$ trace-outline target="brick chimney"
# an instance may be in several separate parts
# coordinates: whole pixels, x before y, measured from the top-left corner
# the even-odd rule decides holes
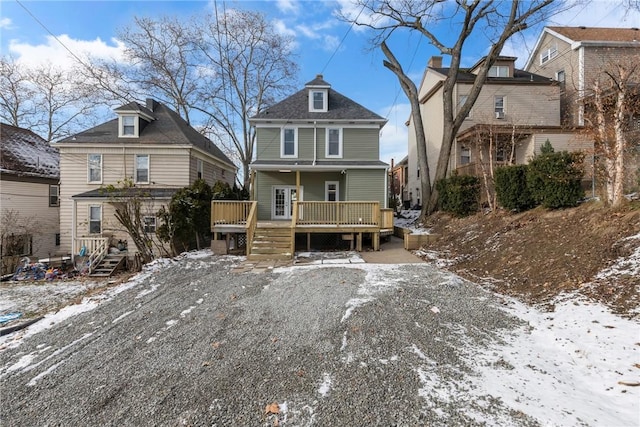
[[[154,109],[156,102],[154,99],[150,98],[146,98],[146,108],[150,110],[150,111],[154,111]]]
[[[429,59],[428,66],[428,67],[433,68],[442,68],[442,57],[440,56],[433,56]]]

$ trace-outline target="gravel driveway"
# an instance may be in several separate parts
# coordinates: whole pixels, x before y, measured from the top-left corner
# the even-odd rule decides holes
[[[475,286],[427,264],[292,267],[265,273],[231,273],[238,259],[210,255],[170,261],[170,268],[151,269],[132,284],[115,288],[93,301],[93,309],[62,321],[41,332],[22,339],[19,347],[6,342],[7,348],[0,353],[1,424],[8,426],[62,425],[67,426],[139,426],[143,425],[256,426],[485,425],[539,425],[537,421],[488,395],[469,393],[476,363],[474,349],[491,347],[505,335],[523,327],[523,322],[501,310],[499,300]],[[492,362],[496,369],[509,369],[499,360]]]

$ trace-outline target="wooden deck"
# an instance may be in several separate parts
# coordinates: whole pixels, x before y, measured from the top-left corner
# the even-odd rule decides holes
[[[291,253],[293,253],[296,234],[307,234],[307,249],[311,249],[311,235],[316,234],[330,233],[342,235],[342,239],[351,242],[351,247],[362,252],[363,235],[371,235],[373,250],[379,250],[380,235],[391,233],[393,229],[393,211],[389,209],[379,209],[379,202],[294,202],[292,220],[273,221],[258,221],[255,214],[257,210],[257,202],[245,201],[212,201],[212,214],[211,229],[214,235],[214,240],[218,240],[225,234],[228,248],[231,234],[246,233],[247,245],[247,256],[251,254],[251,244],[256,229],[271,229],[282,228],[289,229],[291,233]]]

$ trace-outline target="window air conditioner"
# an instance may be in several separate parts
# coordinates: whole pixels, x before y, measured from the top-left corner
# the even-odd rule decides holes
[[[505,117],[505,113],[502,111],[499,111],[495,112],[495,115],[496,119],[504,119]]]

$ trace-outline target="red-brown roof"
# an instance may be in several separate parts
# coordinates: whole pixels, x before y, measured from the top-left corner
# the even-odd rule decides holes
[[[609,28],[587,27],[547,27],[548,29],[558,33],[574,41],[593,41],[626,42],[640,41],[640,28]]]

